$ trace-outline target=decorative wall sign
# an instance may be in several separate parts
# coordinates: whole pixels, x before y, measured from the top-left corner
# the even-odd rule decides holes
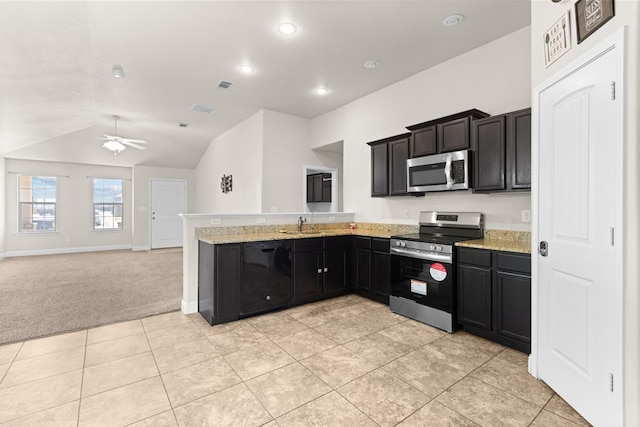
[[[578,44],[588,37],[614,16],[614,0],[578,0],[575,5]]]
[[[545,67],[549,66],[561,56],[571,49],[571,39],[569,11],[567,11],[559,20],[555,22],[551,28],[545,32],[543,36]]]
[[[221,184],[220,186],[223,193],[227,193],[232,191],[232,175],[223,175],[221,179]]]

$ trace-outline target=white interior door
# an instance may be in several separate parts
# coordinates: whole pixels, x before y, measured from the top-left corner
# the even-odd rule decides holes
[[[622,392],[622,376],[619,362],[622,352],[620,314],[623,308],[619,296],[622,284],[621,242],[621,212],[623,205],[622,133],[619,126],[622,109],[620,98],[613,93],[621,67],[620,47],[614,47],[540,92],[539,99],[538,225],[539,240],[547,242],[548,256],[538,255],[538,375],[590,422],[598,426],[617,426],[621,421],[618,403]]]
[[[151,179],[151,249],[175,247],[179,247],[183,245],[182,236],[182,218],[177,215],[185,213],[186,203],[186,181]]]

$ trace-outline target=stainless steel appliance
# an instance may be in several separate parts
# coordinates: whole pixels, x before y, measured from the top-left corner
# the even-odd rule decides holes
[[[449,332],[457,330],[456,307],[456,264],[454,244],[458,241],[482,238],[484,231],[483,214],[474,212],[439,212],[425,211],[420,213],[419,223],[420,227],[418,234],[391,236],[391,278],[390,309],[394,312]]]
[[[414,158],[407,160],[407,184],[409,192],[420,192],[443,191],[468,189],[470,186],[470,170],[469,166],[470,160],[468,149],[459,151]]]

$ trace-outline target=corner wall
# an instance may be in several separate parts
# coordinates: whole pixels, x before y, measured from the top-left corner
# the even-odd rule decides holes
[[[624,280],[625,322],[624,342],[625,398],[625,421],[627,426],[640,426],[640,334],[640,262],[640,193],[639,188],[640,176],[640,89],[638,77],[640,73],[640,2],[629,0],[615,0],[615,16],[582,43],[577,45],[574,11],[575,2],[554,3],[540,0],[533,0],[531,4],[532,18],[531,62],[532,74],[532,88],[537,86],[552,75],[579,58],[599,43],[623,27],[627,26],[626,43],[625,93],[626,101],[626,121],[625,234],[625,263]],[[572,48],[548,68],[544,67],[542,35],[568,9],[571,17]]]
[[[6,230],[8,225],[6,217],[7,204],[6,197],[6,179],[7,175],[5,163],[6,161],[4,157],[0,157],[0,261],[5,257],[5,248]]]
[[[263,130],[264,112],[260,111],[248,119],[216,138],[212,141],[202,157],[195,170],[195,212],[202,213],[253,213],[260,212],[262,199],[262,178]],[[233,175],[233,190],[228,193],[222,193],[220,186],[222,175]]]
[[[373,222],[416,223],[421,210],[435,210],[480,211],[485,213],[486,228],[530,231],[530,224],[521,222],[521,210],[530,209],[530,194],[475,195],[467,192],[430,193],[423,197],[371,198],[370,193],[371,165],[370,149],[366,142],[406,132],[405,126],[411,125],[473,108],[495,115],[531,106],[531,28],[527,27],[438,65],[311,120],[311,144],[313,148],[339,141],[344,141],[344,211],[356,212],[356,221]]]

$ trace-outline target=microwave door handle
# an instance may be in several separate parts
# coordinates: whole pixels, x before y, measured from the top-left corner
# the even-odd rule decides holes
[[[452,155],[447,155],[446,160],[444,171],[446,180],[446,183],[447,189],[452,189],[454,184],[454,181],[451,176],[452,159]]]

